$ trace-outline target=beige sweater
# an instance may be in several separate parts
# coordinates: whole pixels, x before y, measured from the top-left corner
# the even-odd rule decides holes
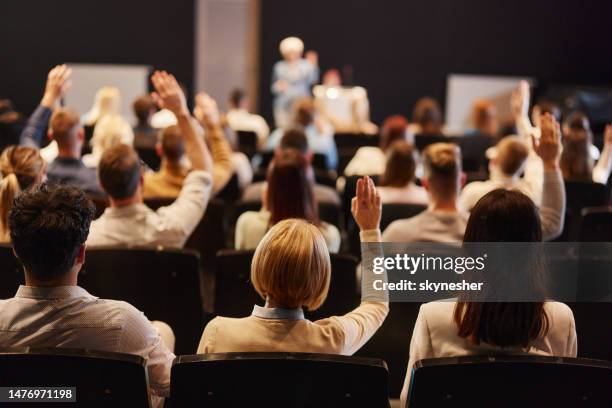
[[[238,352],[301,352],[352,355],[367,342],[382,324],[388,313],[389,307],[387,302],[368,300],[367,295],[362,295],[362,302],[356,309],[342,316],[335,316],[313,322],[305,319],[301,309],[279,309],[255,306],[252,316],[241,318],[216,317],[205,327],[197,353]],[[362,242],[380,242],[379,229],[361,232]]]

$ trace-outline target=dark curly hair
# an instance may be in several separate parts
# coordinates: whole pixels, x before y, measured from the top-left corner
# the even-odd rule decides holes
[[[11,239],[15,252],[27,271],[34,276],[40,279],[51,279],[68,272],[73,265],[81,245],[87,240],[90,225],[94,215],[94,205],[82,190],[70,186],[42,183],[20,194],[15,200],[9,215],[9,226]]]

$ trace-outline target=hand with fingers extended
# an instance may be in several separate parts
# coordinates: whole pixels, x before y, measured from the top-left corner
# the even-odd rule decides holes
[[[48,74],[47,80],[43,97],[40,104],[48,108],[53,108],[59,98],[62,97],[69,88],[71,84],[70,79],[72,71],[67,65],[58,65],[52,68]]]
[[[561,132],[559,124],[551,113],[545,113],[541,119],[541,136],[538,142],[532,134],[532,140],[533,148],[536,153],[543,161],[545,168],[550,169],[554,169],[558,168],[561,154]]]
[[[516,90],[513,91],[511,95],[511,102],[510,100],[512,114],[513,114],[515,118],[527,117],[529,108],[530,91],[528,82],[524,80],[521,80]]]
[[[371,230],[380,228],[380,224],[382,209],[381,198],[371,178],[366,176],[357,181],[356,197],[353,198],[351,204],[351,211],[353,216],[361,231]]]
[[[220,115],[218,107],[216,102],[211,96],[204,92],[199,92],[195,98],[195,102],[194,115],[199,122],[207,126],[219,125],[220,121]]]
[[[169,110],[177,116],[182,115],[189,115],[189,114],[184,93],[175,77],[165,71],[157,71],[152,75],[151,80],[155,90],[151,95],[154,100],[160,108]]]

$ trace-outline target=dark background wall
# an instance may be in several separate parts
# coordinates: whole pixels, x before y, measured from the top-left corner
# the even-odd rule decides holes
[[[194,12],[194,0],[171,1],[167,0],[61,0],[46,1],[31,0],[1,0],[0,8],[0,97],[12,99],[20,111],[29,114],[40,100],[48,70],[56,64],[64,62],[145,64],[172,72],[191,89],[193,84]]]
[[[413,104],[420,96],[431,95],[444,103],[446,75],[450,73],[533,76],[545,84],[554,83],[604,85],[612,83],[612,46],[609,17],[612,11],[612,2],[579,2],[572,0],[518,0],[506,1],[472,0],[459,1],[439,0],[416,1],[408,0],[311,0],[298,2],[290,0],[263,0],[261,22],[261,109],[267,118],[271,118],[270,77],[273,63],[280,58],[278,43],[285,36],[296,35],[305,40],[306,48],[319,51],[321,69],[352,65],[355,83],[368,88],[374,121],[379,122],[387,115],[395,113],[410,114]]]

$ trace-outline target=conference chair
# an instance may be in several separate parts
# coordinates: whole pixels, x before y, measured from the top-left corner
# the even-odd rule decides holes
[[[236,135],[238,140],[238,150],[243,153],[250,159],[256,154],[257,150],[257,134],[253,131],[236,131]]]
[[[72,402],[60,399],[46,400],[41,399],[34,403],[9,403],[8,406],[41,406],[87,408],[127,407],[146,408],[151,407],[145,359],[140,356],[128,354],[78,349],[17,347],[19,348],[0,348],[0,387],[8,387],[19,389],[26,387],[41,389],[52,387],[62,387],[65,392],[57,391],[59,395],[66,396],[65,387],[71,387]]]
[[[431,144],[442,142],[447,142],[449,143],[453,141],[453,139],[442,134],[427,134],[423,133],[421,134],[416,134],[414,138],[414,143],[418,151],[421,152],[428,146]]]
[[[487,167],[486,150],[494,145],[496,141],[494,138],[486,135],[476,134],[478,135],[471,135],[461,136],[454,139],[455,143],[460,147],[462,155],[462,165],[463,171],[476,173],[480,172],[487,173]]]
[[[433,407],[456,407],[460,406],[481,407],[596,407],[612,406],[612,395],[609,390],[612,379],[612,362],[574,358],[551,357],[527,355],[525,356],[475,356],[426,359],[415,363],[408,404],[410,408]]]
[[[90,200],[91,200],[95,207],[95,211],[94,218],[95,219],[99,218],[104,212],[109,205],[109,201],[108,197],[89,195]]]
[[[352,133],[334,133],[334,139],[335,143],[338,149],[343,148],[349,148],[353,149],[353,153],[361,147],[368,146],[378,146],[380,142],[380,136],[376,134]]]
[[[161,159],[157,152],[155,148],[141,147],[135,147],[136,150],[140,158],[148,167],[154,171],[158,171],[160,167],[161,163]]]
[[[317,170],[328,171],[327,160],[325,155],[320,153],[314,153],[312,160],[312,166],[315,171]],[[261,152],[261,160],[258,167],[260,169],[267,169],[274,156],[274,152],[272,151]]]
[[[594,207],[605,206],[609,204],[609,194],[605,185],[599,183],[589,182],[571,182],[565,181],[566,197],[566,210],[564,228],[560,237],[554,240],[558,242],[567,241],[574,241],[579,237],[579,233],[582,209],[588,207]]]
[[[341,209],[338,204],[326,202],[318,202],[318,208],[319,216],[321,220],[340,228],[341,216],[340,218]],[[228,225],[234,227],[239,216],[245,212],[250,211],[259,211],[262,207],[262,201],[241,201],[236,202],[232,216],[229,221]]]
[[[79,284],[92,294],[99,297],[126,301],[145,313],[150,320],[159,320],[168,323],[174,331],[176,338],[176,354],[189,353],[196,349],[203,330],[203,306],[201,292],[201,279],[200,257],[198,253],[192,250],[184,250],[144,247],[113,246],[88,248],[85,264],[79,275]]]
[[[96,126],[92,125],[85,125],[84,127],[83,125],[84,131],[85,140],[83,144],[81,152],[82,154],[83,155],[91,153],[92,149],[91,145],[91,141],[93,137],[94,127]]]
[[[255,304],[263,304],[261,297],[257,294],[250,281],[251,264],[254,251],[224,250],[218,252],[215,280],[214,313],[219,316],[234,317],[245,317],[250,315]],[[330,254],[331,264],[331,281],[328,296],[321,308],[313,312],[305,312],[308,319],[315,320],[336,315],[343,315],[354,309],[359,303],[357,291],[356,271],[357,263],[356,259],[350,255],[338,254]]]
[[[14,297],[15,294],[19,286],[24,283],[24,272],[20,263],[14,255],[12,247],[6,244],[0,244],[0,299],[6,299]]]
[[[292,353],[215,353],[202,355],[180,356],[175,359],[171,373],[171,388],[170,407],[188,407],[205,406],[211,408],[221,407],[256,406],[291,408],[320,408],[389,407],[387,388],[387,368],[383,360],[324,354]]]
[[[592,207],[582,208],[579,226],[579,230],[578,241],[583,242],[612,242],[612,207],[602,207]]]

